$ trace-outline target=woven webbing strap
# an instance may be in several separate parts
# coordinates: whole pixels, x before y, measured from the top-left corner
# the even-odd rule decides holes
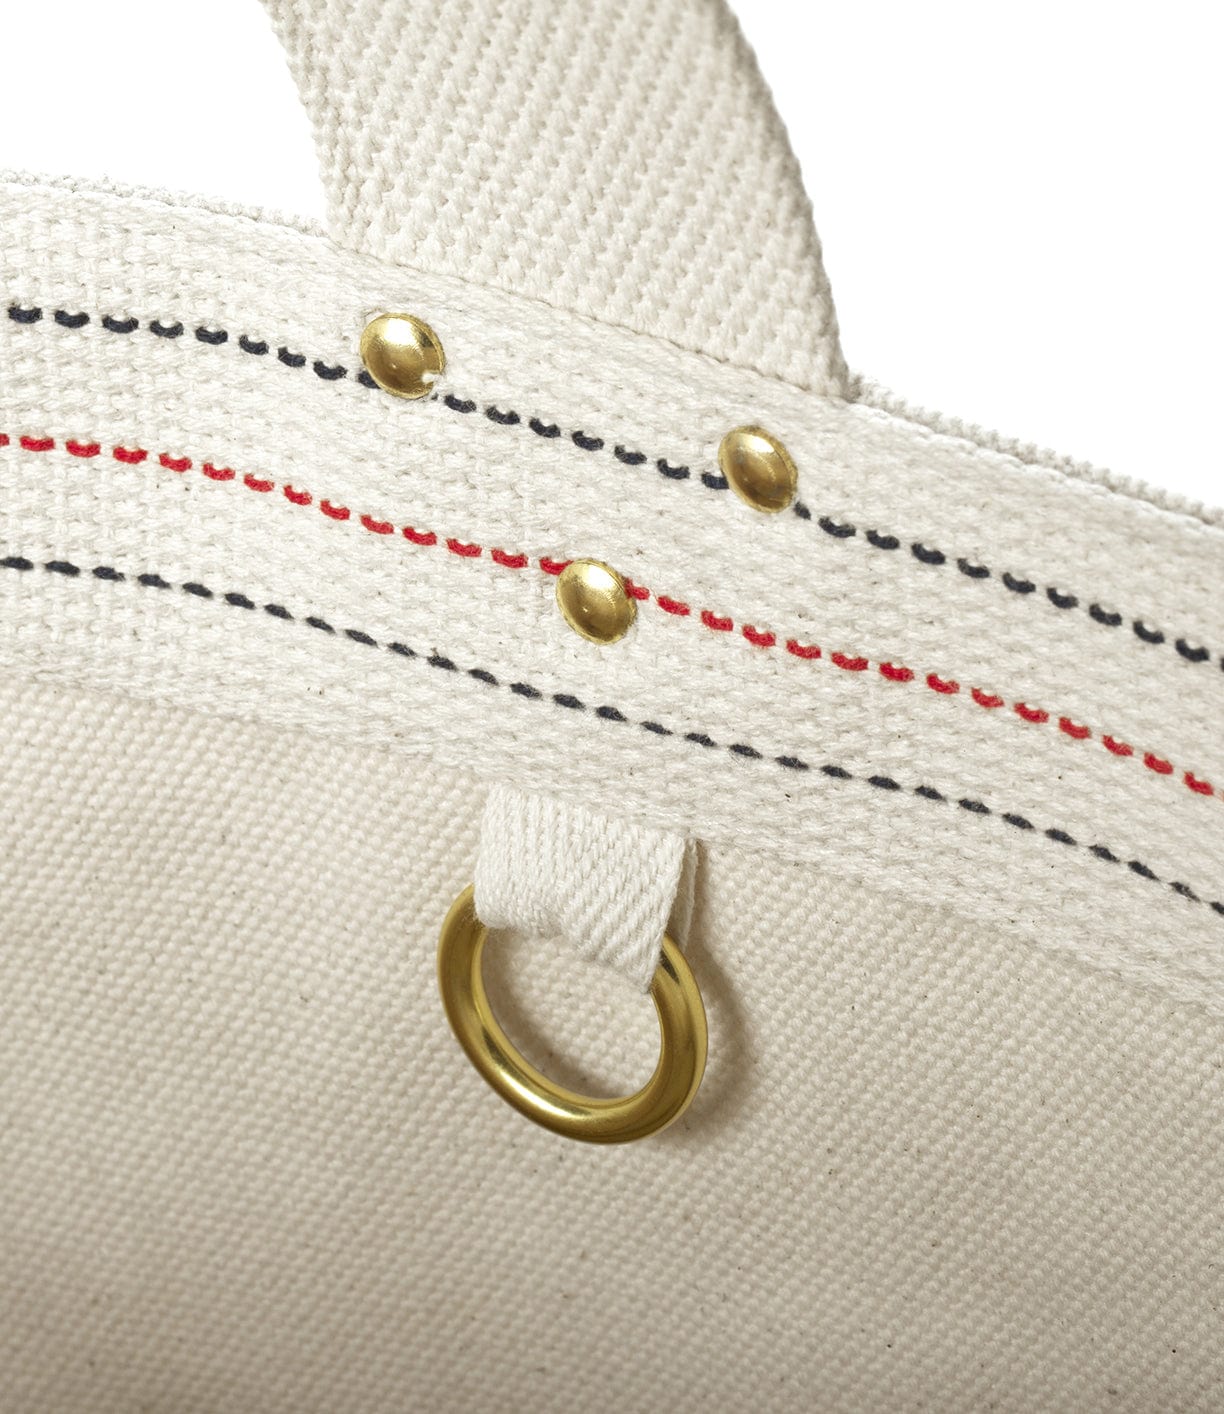
[[[316,132],[332,235],[339,243],[384,259],[522,294],[834,395],[844,391],[846,378],[827,279],[798,167],[751,53],[723,0],[438,0],[424,8],[407,0],[266,0]]]

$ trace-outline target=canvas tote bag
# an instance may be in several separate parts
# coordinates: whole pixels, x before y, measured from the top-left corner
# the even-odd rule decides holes
[[[0,1400],[4,1410],[1209,1410],[1224,1404],[1221,1093],[1224,1076],[1224,528],[1217,514],[896,405],[847,374],[797,167],[744,42],[719,0],[268,0],[316,131],[330,213],[327,230],[166,195],[9,174],[0,182]]]

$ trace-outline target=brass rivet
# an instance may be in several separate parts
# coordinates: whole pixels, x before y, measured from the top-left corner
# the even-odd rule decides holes
[[[798,475],[796,466],[783,444],[759,425],[734,428],[724,436],[718,450],[719,466],[727,482],[742,500],[755,509],[768,513],[777,513],[787,508],[795,498]]]
[[[412,315],[401,313],[383,313],[371,320],[362,333],[360,344],[360,355],[367,371],[379,386],[392,394],[409,399],[418,399],[429,393],[435,381],[445,367],[445,355],[439,338],[429,325]]]
[[[557,578],[556,595],[558,605],[568,624],[583,637],[595,643],[612,643],[622,638],[633,624],[636,613],[636,605],[621,576],[605,564],[594,560],[580,559],[569,563]]]

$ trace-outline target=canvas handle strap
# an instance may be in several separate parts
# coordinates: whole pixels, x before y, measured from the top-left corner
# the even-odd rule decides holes
[[[835,396],[847,389],[830,294],[799,169],[752,55],[723,0],[431,0],[266,0],[314,127],[335,241],[380,258],[522,294]]]

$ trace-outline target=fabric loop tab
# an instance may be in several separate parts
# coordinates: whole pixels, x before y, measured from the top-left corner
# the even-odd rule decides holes
[[[475,880],[476,912],[486,927],[567,938],[584,958],[612,967],[646,992],[657,966],[664,932],[668,930],[679,946],[684,946],[692,906],[693,848],[683,835],[649,828],[594,812],[569,800],[536,795],[499,785],[491,789],[485,805]]]

